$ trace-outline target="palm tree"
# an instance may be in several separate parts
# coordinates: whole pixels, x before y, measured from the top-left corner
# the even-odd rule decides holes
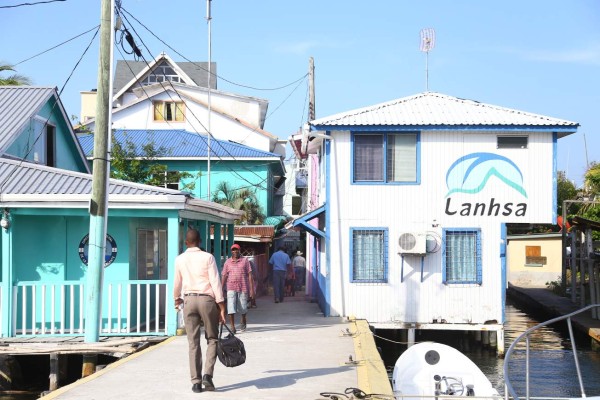
[[[0,86],[15,86],[30,85],[31,83],[29,78],[22,75],[17,74],[13,74],[5,78],[0,77]],[[0,64],[0,72],[9,71],[15,71],[12,65],[6,64]]]
[[[239,220],[236,220],[236,224],[249,225],[259,225],[263,223],[265,216],[262,212],[256,196],[256,190],[247,188],[237,189],[232,189],[226,181],[222,181],[217,185],[217,189],[213,194],[212,201],[239,210],[245,211],[245,215]]]

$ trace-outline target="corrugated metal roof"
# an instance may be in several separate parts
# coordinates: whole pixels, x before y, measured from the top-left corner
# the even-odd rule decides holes
[[[182,130],[171,129],[167,130],[123,129],[119,129],[114,132],[115,141],[122,144],[128,140],[133,143],[139,156],[143,155],[142,147],[149,143],[154,142],[156,148],[164,147],[168,155],[158,158],[206,158],[208,149],[207,136]],[[211,138],[211,157],[222,158],[271,158],[280,159],[280,155],[255,149],[241,144]],[[77,137],[85,153],[88,157],[93,154],[94,138],[93,134],[87,134]]]
[[[242,225],[238,225],[234,227],[234,236],[249,236],[259,238],[272,238],[275,231],[274,226],[268,225],[248,225],[246,226]]]
[[[91,194],[92,184],[92,175],[24,162],[0,158],[0,193],[4,195],[13,194],[68,195],[74,195]],[[185,193],[175,190],[167,189],[113,179],[109,180],[109,194],[144,195],[186,195]]]
[[[36,114],[52,95],[56,94],[55,88],[45,87],[19,86],[2,86],[0,89],[0,154],[4,152],[9,145],[13,142],[15,138],[22,130],[32,116]]]
[[[341,113],[311,121],[311,125],[316,127],[351,126],[514,126],[575,128],[580,124],[573,122],[482,103],[433,92],[427,92],[367,107]]]

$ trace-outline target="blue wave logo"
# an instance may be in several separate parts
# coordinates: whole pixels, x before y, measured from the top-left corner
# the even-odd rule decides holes
[[[527,198],[526,192],[523,186],[523,176],[520,170],[514,162],[507,158],[493,153],[473,153],[460,158],[454,162],[449,169],[446,176],[446,181],[449,191],[446,197],[454,193],[463,193],[474,194],[480,192],[484,188],[491,177],[494,176]]]

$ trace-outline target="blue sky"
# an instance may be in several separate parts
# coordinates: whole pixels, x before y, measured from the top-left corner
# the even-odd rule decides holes
[[[435,47],[429,57],[429,90],[491,104],[578,122],[580,132],[558,141],[558,169],[566,171],[569,178],[581,185],[587,161],[600,162],[600,3],[596,0],[411,1],[397,0],[327,0],[282,1],[212,0],[212,60],[217,62],[218,75],[238,84],[260,88],[276,88],[295,81],[307,73],[309,56],[315,59],[316,116],[321,117],[410,95],[425,91],[425,55],[419,51],[419,31],[424,28],[434,28],[436,33]],[[62,87],[92,38],[93,31],[29,61],[22,61],[99,25],[100,0],[68,0],[46,4],[0,9],[0,61],[16,65],[17,72],[30,77],[35,85]],[[208,35],[205,0],[122,0],[122,7],[183,56],[194,61],[207,61]],[[279,90],[253,90],[218,79],[218,89],[267,99],[271,102],[265,129],[283,138],[295,132],[307,118],[307,80]],[[98,37],[74,72],[61,97],[69,115],[80,113],[79,92],[97,87]],[[134,27],[141,38],[138,42],[147,61],[164,51],[176,61],[185,61],[130,17],[128,27]],[[0,7],[27,2],[23,0],[1,0]],[[124,58],[115,50],[115,60]]]

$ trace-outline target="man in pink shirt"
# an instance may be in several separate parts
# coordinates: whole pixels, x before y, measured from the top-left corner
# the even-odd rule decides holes
[[[199,248],[200,242],[199,232],[193,228],[187,231],[185,243],[187,248],[185,252],[176,257],[175,264],[174,290],[175,306],[184,305],[183,310],[185,327],[188,339],[190,372],[192,384],[192,391],[196,393],[202,392],[202,384],[205,390],[210,391],[216,390],[212,378],[217,355],[216,351],[217,347],[219,322],[225,323],[225,310],[224,299],[218,269],[213,255],[203,251]],[[204,321],[205,337],[207,341],[206,365],[202,376],[202,353],[200,343],[200,321]]]
[[[247,305],[250,298],[254,297],[254,284],[250,262],[244,257],[240,256],[240,246],[234,243],[231,247],[232,257],[226,260],[222,272],[222,279],[223,287],[227,293],[227,312],[230,317],[231,329],[233,333],[236,333],[235,322],[235,312],[241,313],[241,321],[240,330],[245,332],[247,324],[246,314],[248,309]]]

